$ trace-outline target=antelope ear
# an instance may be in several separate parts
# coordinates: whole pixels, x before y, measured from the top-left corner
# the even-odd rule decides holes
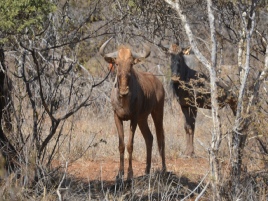
[[[109,63],[109,70],[114,71],[114,64],[113,63]]]
[[[104,57],[105,61],[110,64],[114,64],[115,62],[115,58],[109,57]]]
[[[182,51],[183,55],[190,55],[191,51],[191,46],[188,47],[183,49]]]
[[[182,51],[182,48],[178,45],[174,43],[172,44],[171,44],[169,49],[169,53],[176,54],[177,54]]]
[[[133,62],[133,64],[136,64],[142,61],[142,59],[140,58],[135,58]]]

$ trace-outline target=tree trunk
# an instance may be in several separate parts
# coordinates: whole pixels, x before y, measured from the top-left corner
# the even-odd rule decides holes
[[[217,55],[217,45],[215,33],[216,33],[215,24],[215,20],[213,12],[212,4],[212,0],[207,0],[207,4],[209,21],[211,36],[211,66],[209,69],[210,75],[211,97],[213,128],[211,144],[210,157],[210,163],[211,175],[214,179],[215,180],[211,183],[213,192],[213,200],[215,200],[219,201],[222,199],[221,192],[221,181],[220,183],[222,176],[220,170],[220,164],[218,159],[218,155],[221,142],[222,139],[221,124],[219,113],[219,106],[217,98],[218,98],[218,92],[216,82],[217,77],[216,73]]]
[[[237,107],[237,111],[233,130],[232,139],[232,148],[231,171],[230,180],[232,180],[231,185],[231,191],[232,199],[235,200],[240,199],[241,185],[241,181],[242,161],[243,153],[248,131],[248,127],[251,121],[252,121],[249,108],[251,107],[252,103],[251,99],[255,99],[257,95],[256,93],[258,90],[255,85],[255,91],[253,97],[250,98],[249,101],[245,101],[244,98],[246,90],[246,85],[250,69],[250,51],[251,39],[254,28],[255,16],[256,0],[252,0],[251,9],[249,14],[245,12],[241,13],[243,23],[241,39],[240,43],[239,48],[238,60],[240,68],[240,76],[241,84],[239,92]],[[245,107],[245,103],[247,103],[247,107]]]
[[[3,109],[4,109],[7,103],[6,102],[6,96],[8,96],[8,90],[5,89],[6,85],[5,85],[7,77],[5,72],[6,70],[5,62],[5,58],[3,49],[0,49],[0,75],[0,149],[2,154],[5,159],[5,168],[10,174],[10,172],[15,170],[15,160],[13,160],[17,157],[17,153],[15,149],[11,144],[5,134],[2,128]]]
[[[222,177],[220,171],[220,167],[218,158],[218,154],[222,138],[221,128],[221,124],[219,116],[219,107],[217,99],[218,95],[217,96],[216,73],[217,49],[215,33],[214,16],[212,10],[212,0],[207,0],[208,15],[209,19],[211,35],[211,62],[208,61],[199,50],[196,44],[193,34],[189,25],[187,22],[186,17],[183,13],[180,6],[179,0],[171,1],[173,0],[164,0],[169,4],[170,4],[173,9],[175,9],[179,16],[185,29],[187,35],[192,49],[195,55],[202,64],[209,70],[210,74],[211,99],[211,105],[212,109],[211,111],[213,122],[212,139],[210,153],[210,166],[212,182],[211,182],[213,194],[213,200],[221,201],[221,179]]]

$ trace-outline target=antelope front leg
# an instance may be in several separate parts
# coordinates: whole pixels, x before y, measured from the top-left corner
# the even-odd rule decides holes
[[[124,172],[124,154],[125,148],[124,139],[123,122],[123,121],[119,119],[116,113],[114,113],[114,117],[116,126],[117,128],[119,140],[119,147],[120,159],[120,163],[118,175],[117,174],[116,180],[123,180]]]
[[[146,151],[147,155],[146,160],[146,165],[145,174],[149,174],[150,173],[151,165],[152,148],[153,144],[153,136],[150,130],[147,122],[147,118],[143,118],[145,119],[141,121],[139,121],[139,127],[143,136],[145,140],[146,146]]]
[[[128,173],[127,180],[129,180],[133,178],[133,175],[132,160],[133,147],[134,141],[134,136],[137,125],[137,121],[133,120],[131,120],[130,127],[130,131],[128,143],[127,148],[129,155],[129,162]]]
[[[184,156],[191,157],[194,155],[194,147],[193,143],[194,135],[192,129],[186,128],[185,127],[186,135],[186,149],[184,153],[186,155]]]
[[[181,107],[184,115],[185,121],[184,128],[186,132],[186,141],[187,143],[185,153],[186,156],[191,157],[194,155],[194,135],[195,125],[195,121],[197,114],[197,109],[193,107]]]

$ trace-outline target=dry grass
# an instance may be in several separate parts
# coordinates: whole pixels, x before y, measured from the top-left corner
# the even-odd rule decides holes
[[[92,113],[91,108],[84,109],[78,114],[74,124],[70,151],[62,149],[60,154],[66,153],[66,156],[58,158],[60,163],[64,163],[67,157],[71,161],[76,158],[79,154],[85,150],[84,155],[74,162],[69,165],[68,172],[73,177],[88,184],[93,185],[90,190],[92,198],[101,198],[109,200],[147,200],[151,199],[160,200],[175,200],[180,199],[189,194],[189,184],[193,184],[192,189],[197,186],[202,177],[206,174],[209,169],[207,148],[209,147],[211,136],[211,119],[209,110],[200,110],[197,117],[195,137],[195,146],[196,158],[188,159],[183,157],[182,153],[185,147],[185,132],[183,126],[183,119],[178,103],[166,99],[165,110],[164,125],[166,141],[166,154],[168,171],[172,171],[172,179],[175,175],[178,180],[184,178],[188,181],[182,184],[173,180],[168,179],[164,181],[165,177],[160,177],[158,171],[160,167],[161,161],[156,144],[156,138],[154,137],[152,160],[152,173],[151,177],[158,177],[153,182],[153,189],[148,186],[150,182],[148,176],[144,176],[145,162],[146,153],[145,150],[145,144],[139,129],[137,128],[134,142],[133,163],[135,177],[133,181],[132,185],[126,184],[123,189],[115,191],[113,188],[114,180],[117,173],[119,160],[117,131],[115,126],[111,107],[107,104],[103,110],[104,113]],[[233,119],[230,108],[224,108],[221,112],[223,134],[225,133],[220,152],[221,159],[223,166],[223,171],[228,172],[229,152],[230,136],[228,133]],[[256,157],[246,165],[252,170],[253,165],[258,170],[264,167],[260,161],[256,164]],[[125,142],[127,142],[129,129],[129,122],[124,122],[125,138]],[[152,119],[149,117],[149,126],[153,133],[155,133]],[[125,153],[125,163],[127,167],[127,150]],[[204,200],[209,199],[210,196],[204,195]],[[202,184],[197,192],[199,192],[205,184]],[[193,193],[192,197],[198,195]],[[176,182],[176,187],[172,186]],[[87,149],[90,143],[91,147]],[[143,183],[140,183],[141,179]]]
[[[87,150],[83,156],[84,159],[93,160],[97,160],[101,158],[118,158],[118,137],[116,128],[114,123],[112,111],[104,116],[93,115],[85,110],[78,114],[79,118],[73,123],[73,132],[70,137],[72,142],[70,147],[61,148],[61,154],[66,152],[66,154],[70,154],[69,157],[73,158],[83,150],[87,148],[89,144],[94,145]],[[166,155],[167,159],[175,159],[180,158],[185,147],[185,141],[184,136],[185,134],[183,126],[183,120],[180,115],[180,111],[177,105],[175,110],[174,108],[172,112],[171,109],[165,110],[164,124],[166,144]],[[145,143],[138,127],[135,136],[133,160],[144,161],[146,156],[145,149]],[[202,124],[197,125],[196,137],[205,144],[208,145],[209,139],[209,129],[205,133],[206,128],[202,128]],[[196,143],[196,150],[197,156],[206,157],[205,149],[198,143]],[[156,138],[154,134],[153,155],[153,161],[160,157],[157,149]],[[127,143],[129,131],[129,122],[124,122],[125,142]],[[149,121],[149,126],[153,134],[155,133],[154,125],[150,116]],[[70,125],[66,124],[66,130],[70,129]],[[201,121],[204,123],[205,119]],[[127,157],[127,151],[126,153],[126,159]]]
[[[109,98],[110,89],[113,80],[109,80],[93,92],[92,103],[89,107],[83,109],[70,118],[64,123],[59,145],[57,147],[55,156],[53,162],[53,168],[59,167],[61,168],[54,172],[50,170],[44,181],[31,188],[23,189],[23,180],[15,178],[11,176],[8,177],[9,182],[1,185],[2,189],[1,194],[6,196],[2,200],[58,200],[57,188],[61,186],[60,195],[66,200],[88,200],[92,199],[121,200],[178,200],[190,194],[193,189],[197,187],[202,178],[209,171],[208,156],[207,148],[209,148],[211,137],[211,127],[212,123],[209,110],[199,110],[196,122],[195,141],[196,158],[184,158],[183,153],[185,146],[185,133],[183,124],[184,122],[180,108],[177,102],[172,99],[168,88],[168,84],[164,81],[167,93],[165,106],[164,121],[167,167],[168,173],[163,175],[158,172],[161,164],[161,160],[158,152],[153,121],[149,117],[149,126],[154,136],[154,140],[152,158],[152,175],[144,175],[146,155],[145,148],[145,143],[138,127],[137,128],[134,141],[133,163],[134,173],[134,179],[132,184],[126,182],[123,188],[113,186],[119,163],[118,140],[117,131],[114,122],[112,110]],[[229,132],[233,119],[230,108],[224,108],[221,112],[222,127],[223,133],[225,133],[220,152],[220,159],[223,165],[223,172],[228,173],[229,169],[230,155],[229,145],[231,141]],[[264,168],[265,164],[256,149],[253,153],[252,149],[247,147],[246,150],[247,157],[244,164],[248,171],[258,171]],[[30,109],[26,103],[24,109],[30,112],[24,112],[25,121],[22,127],[24,134],[31,133],[31,116]],[[34,166],[22,167],[22,173],[32,178]],[[30,147],[25,146],[25,153],[29,154],[28,160],[34,165],[34,156]],[[192,199],[199,193],[209,179],[208,177],[196,190],[192,195]],[[42,132],[46,133],[50,130],[48,117],[43,123]],[[129,122],[124,122],[125,142],[127,143],[129,131]],[[53,148],[57,138],[55,137],[48,146],[48,152]],[[125,155],[125,171],[127,171],[127,162],[128,154],[126,150]],[[209,195],[204,195],[202,200],[209,200]],[[60,185],[61,181],[64,176],[64,182]],[[266,195],[264,190],[263,195]]]

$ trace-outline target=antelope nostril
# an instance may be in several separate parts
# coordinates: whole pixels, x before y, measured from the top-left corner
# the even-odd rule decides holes
[[[129,92],[129,87],[124,87],[126,88],[121,88],[119,89],[120,97],[127,95]]]

